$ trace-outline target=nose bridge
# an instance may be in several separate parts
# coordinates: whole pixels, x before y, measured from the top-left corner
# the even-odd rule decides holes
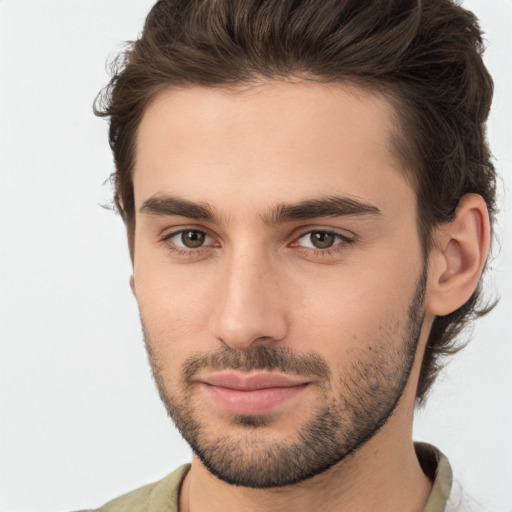
[[[232,249],[223,262],[222,271],[219,277],[219,301],[216,310],[215,328],[217,338],[221,339],[226,345],[236,349],[243,350],[256,343],[275,341],[282,339],[286,333],[286,314],[285,309],[279,298],[277,271],[271,255],[262,247],[257,247],[249,242]]]

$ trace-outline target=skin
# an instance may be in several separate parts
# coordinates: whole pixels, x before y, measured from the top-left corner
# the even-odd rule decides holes
[[[296,396],[273,408],[266,424],[256,429],[237,424],[233,415],[219,408],[201,386],[195,384],[187,398],[209,439],[225,435],[242,444],[244,455],[253,456],[255,450],[296,439],[299,428],[318,411],[318,406],[348,391],[338,383],[359,363],[385,351],[397,355],[403,347],[408,311],[423,270],[428,269],[420,334],[411,372],[398,404],[384,426],[353,453],[323,473],[295,485],[270,489],[253,489],[231,485],[213,476],[195,455],[181,491],[180,504],[182,511],[281,510],[371,510],[422,511],[432,486],[417,462],[412,441],[412,423],[416,388],[424,347],[435,315],[451,312],[467,300],[476,286],[490,244],[487,211],[480,196],[465,196],[454,222],[436,231],[436,247],[424,263],[416,222],[416,195],[391,143],[394,116],[391,105],[382,98],[351,86],[301,82],[295,83],[271,82],[233,90],[192,87],[161,92],[147,108],[138,132],[134,178],[136,218],[132,287],[139,305],[152,365],[164,398],[184,401],[185,393],[180,377],[187,359],[228,347],[242,354],[259,345],[278,346],[297,354],[314,354],[326,362],[332,375],[338,378],[327,391],[314,382]],[[318,216],[269,223],[269,213],[282,203],[292,204],[336,195],[378,208],[378,214]],[[169,196],[209,206],[216,218],[200,219],[144,208],[150,201]],[[328,250],[311,248],[311,230],[340,234]],[[204,244],[196,249],[184,248],[179,231],[187,229],[206,233]],[[360,385],[368,386],[372,375]]]

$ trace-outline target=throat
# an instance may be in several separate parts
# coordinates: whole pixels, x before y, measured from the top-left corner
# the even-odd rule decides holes
[[[408,463],[401,456],[388,458],[386,453],[378,451],[362,449],[323,473],[298,484],[268,489],[255,489],[227,484],[211,474],[195,455],[191,469],[183,481],[179,495],[180,512],[237,512],[241,510],[249,512],[280,512],[284,510],[294,510],[294,512],[309,512],[313,510],[325,512],[338,512],[342,510],[349,512],[366,512],[370,510],[392,510],[396,512],[422,512],[431,492],[432,482],[421,469],[412,444]]]

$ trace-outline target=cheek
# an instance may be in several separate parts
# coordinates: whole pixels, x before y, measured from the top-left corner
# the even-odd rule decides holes
[[[140,248],[136,255],[134,267],[134,273],[135,293],[143,323],[151,338],[155,351],[172,348],[172,357],[177,357],[196,350],[200,350],[207,330],[208,319],[211,314],[211,305],[215,303],[212,299],[212,287],[209,282],[204,271],[186,269],[179,265],[172,265],[163,257],[159,258],[149,251]]]
[[[148,355],[153,372],[161,388],[166,390],[166,395],[172,394],[179,387],[184,362],[195,353],[208,351],[211,347],[206,336],[205,319],[207,315],[200,311],[198,305],[197,294],[191,292],[185,281],[167,275],[157,274],[147,274],[138,281],[137,300],[145,334],[145,339],[149,349]]]
[[[296,315],[296,333],[302,333],[302,337],[314,338],[319,341],[304,340],[305,345],[313,346],[318,352],[327,351],[326,357],[340,357],[340,350],[345,356],[347,352],[375,347],[379,345],[393,343],[397,346],[401,343],[403,330],[408,320],[409,307],[415,291],[420,269],[416,270],[411,263],[407,271],[394,265],[381,265],[373,266],[369,265],[359,268],[335,268],[323,282],[315,282],[305,279],[301,284],[302,293],[297,299],[295,311],[301,313]]]
[[[197,341],[198,333],[205,330],[208,324],[209,310],[208,305],[213,302],[205,298],[203,291],[188,285],[186,281],[161,276],[157,281],[149,280],[138,286],[137,293],[137,299],[142,319],[152,335],[158,335],[159,339],[164,338],[166,343],[180,343],[192,346],[192,337]]]

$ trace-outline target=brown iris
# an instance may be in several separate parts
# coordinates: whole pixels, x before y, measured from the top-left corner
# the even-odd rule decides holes
[[[334,243],[336,236],[335,234],[319,231],[313,231],[310,236],[311,242],[316,248],[323,249],[331,247]]]
[[[184,246],[191,249],[200,247],[204,244],[205,238],[205,233],[199,231],[191,230],[183,231],[181,235],[181,240]]]

